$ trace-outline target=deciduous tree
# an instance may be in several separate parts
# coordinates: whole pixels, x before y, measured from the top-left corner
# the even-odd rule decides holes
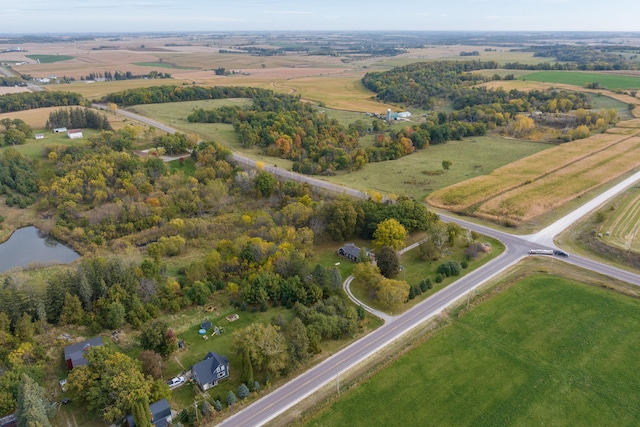
[[[383,276],[387,278],[393,278],[397,276],[400,270],[400,263],[399,258],[395,250],[388,246],[383,246],[380,250],[376,256],[376,260],[378,268]]]
[[[381,248],[384,246],[388,246],[396,250],[401,249],[404,245],[404,241],[407,236],[406,230],[396,219],[390,218],[379,223],[373,236],[374,238],[374,244],[377,248]]]
[[[391,309],[395,309],[402,305],[408,299],[410,288],[407,282],[389,279],[384,279],[379,284],[376,293],[376,299],[386,308]]]

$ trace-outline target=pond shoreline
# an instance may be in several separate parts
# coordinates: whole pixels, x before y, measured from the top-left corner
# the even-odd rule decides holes
[[[54,238],[48,233],[33,225],[15,228],[4,241],[0,245],[0,273],[4,273],[19,268],[23,269],[32,267],[45,267],[55,265],[63,265],[70,264],[83,256],[70,246]]]

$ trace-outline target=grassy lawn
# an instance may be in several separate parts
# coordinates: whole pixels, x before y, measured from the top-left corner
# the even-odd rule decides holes
[[[640,380],[637,357],[640,346],[635,334],[640,325],[640,301],[611,291],[551,275],[537,274],[524,279],[461,317],[451,319],[451,324],[331,405],[306,425],[313,426],[349,425],[354,426],[385,425],[423,426],[572,425],[639,425],[640,407],[636,403]]]
[[[601,87],[611,89],[636,89],[640,88],[640,77],[626,76],[614,74],[596,73],[591,72],[561,71],[542,71],[536,72],[519,77],[522,80],[529,80],[552,83],[569,84],[583,87],[587,85],[585,84],[599,82]]]
[[[459,276],[445,278],[440,284],[435,282],[438,266],[444,262],[453,260],[461,262],[466,259],[464,252],[467,246],[460,240],[455,247],[451,248],[447,256],[437,261],[424,261],[420,259],[418,247],[402,255],[401,264],[404,269],[395,279],[405,281],[410,285],[416,285],[426,278],[431,278],[433,288],[410,300],[401,307],[400,312],[404,312],[460,278]],[[499,255],[504,251],[504,244],[494,239],[483,236],[478,241],[492,246],[492,251],[488,254],[481,255],[476,259],[468,261],[468,267],[462,271],[463,275],[467,274],[485,264]],[[351,291],[357,298],[371,307],[382,311],[389,312],[382,308],[364,283],[354,279],[350,287]],[[398,315],[398,311],[391,314]]]
[[[50,131],[42,130],[35,130],[34,134],[42,133],[46,138],[38,140],[29,138],[26,143],[21,145],[13,146],[17,151],[32,159],[38,159],[43,158],[44,147],[48,145],[72,145],[87,141],[88,137],[98,134],[100,131],[89,129],[83,129],[83,138],[79,139],[69,139],[66,133],[54,133]],[[6,146],[2,148],[8,148]]]

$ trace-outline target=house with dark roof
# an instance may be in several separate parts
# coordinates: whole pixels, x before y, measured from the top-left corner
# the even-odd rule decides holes
[[[217,385],[218,381],[229,376],[229,359],[225,356],[219,354],[215,352],[209,352],[202,361],[192,366],[191,370],[192,378],[198,385],[203,392]]]
[[[68,369],[70,370],[78,366],[87,365],[88,363],[87,359],[84,358],[85,353],[89,348],[103,345],[101,337],[95,337],[85,341],[67,346],[64,349],[64,354]]]
[[[342,247],[338,249],[338,254],[352,261],[356,262],[360,262],[360,254],[361,248],[352,243],[347,243]],[[371,257],[372,253],[367,249],[365,249],[367,256]]]
[[[172,420],[172,415],[170,407],[167,399],[162,399],[149,405],[149,407],[151,414],[151,422],[152,426],[157,427],[166,427],[170,425]],[[136,427],[133,415],[129,414],[126,418],[127,423],[128,427]]]

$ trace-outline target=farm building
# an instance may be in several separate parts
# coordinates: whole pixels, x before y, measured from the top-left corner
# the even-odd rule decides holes
[[[354,243],[349,243],[338,249],[338,255],[342,256],[355,262],[360,262],[360,254],[361,248],[357,247]],[[367,256],[371,257],[372,253],[367,249],[365,249]]]
[[[67,136],[71,139],[76,139],[83,138],[83,134],[81,129],[74,129],[72,130],[68,130],[67,132]]]
[[[389,121],[402,119],[406,119],[411,117],[411,113],[407,111],[403,112],[399,112],[395,113],[388,109],[387,111],[386,120]]]
[[[170,407],[167,399],[162,399],[158,401],[150,404],[149,407],[151,414],[151,425],[155,427],[166,427],[170,425],[172,420],[172,415]],[[126,417],[128,427],[136,427],[136,424],[131,414]]]
[[[57,128],[54,128],[53,131],[55,133],[60,133],[67,132],[67,128],[65,127],[61,127]]]
[[[218,381],[229,376],[229,359],[225,356],[219,354],[215,352],[209,352],[202,361],[192,366],[191,371],[192,377],[201,389],[203,392],[217,385]]]
[[[87,365],[88,361],[84,357],[85,353],[89,348],[103,345],[101,337],[95,337],[88,340],[68,346],[64,347],[64,354],[66,363],[69,370],[70,370],[77,366]]]
[[[37,140],[44,139],[44,134],[36,134],[35,133],[34,138]]]

